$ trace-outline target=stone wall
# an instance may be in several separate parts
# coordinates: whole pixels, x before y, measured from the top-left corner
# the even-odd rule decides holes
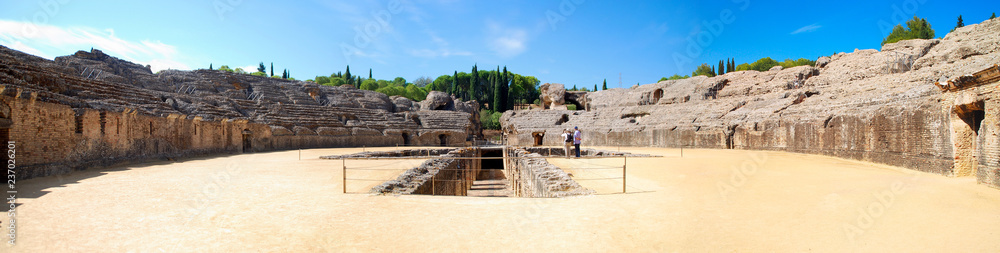
[[[52,61],[0,46],[0,110],[0,137],[17,142],[21,156],[19,176],[26,178],[64,173],[72,170],[138,160],[218,153],[247,152],[304,148],[363,146],[460,146],[479,135],[478,103],[458,101],[442,92],[431,92],[424,102],[418,103],[402,97],[390,97],[380,93],[346,86],[330,87],[307,82],[255,76],[212,70],[150,72],[149,68],[107,55],[97,49],[61,57]]]
[[[339,159],[346,158],[420,156],[431,155],[439,155],[444,158],[430,159],[418,166],[404,172],[394,180],[390,180],[374,187],[370,192],[377,194],[412,194],[435,195],[466,196],[477,176],[482,170],[480,160],[470,159],[448,159],[448,157],[465,157],[472,158],[480,156],[479,150],[475,148],[459,148],[444,150],[409,150],[385,152],[369,152],[340,156],[327,156],[322,159]]]
[[[505,174],[513,189],[515,196],[522,197],[563,197],[592,194],[595,192],[581,186],[569,176],[566,172],[547,162],[545,158],[538,154],[529,152],[524,149],[518,148],[516,149],[509,149],[504,153],[505,158],[509,158],[505,164]]]
[[[872,49],[819,57],[816,66],[802,66],[785,69],[777,66],[768,71],[737,71],[714,77],[701,76],[594,92],[587,94],[589,111],[544,110],[540,111],[508,111],[501,119],[501,124],[512,145],[562,145],[560,134],[563,129],[578,127],[583,131],[583,145],[719,148],[773,150],[820,154],[882,163],[951,176],[977,175],[981,182],[996,181],[997,152],[995,116],[986,117],[978,135],[955,130],[958,121],[952,114],[951,102],[933,85],[935,81],[969,74],[997,64],[1000,59],[1000,20],[990,20],[960,28],[939,40],[910,40],[884,45],[881,51]],[[992,102],[983,95],[976,95],[982,98],[987,115],[994,115]],[[976,136],[976,141],[961,142],[956,146],[952,140]],[[975,163],[981,170],[963,169]],[[975,152],[969,152],[969,147],[978,147]],[[992,85],[982,89],[996,89]]]

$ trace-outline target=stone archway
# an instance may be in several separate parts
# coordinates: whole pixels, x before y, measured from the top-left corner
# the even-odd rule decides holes
[[[969,104],[955,105],[951,113],[951,118],[952,140],[954,147],[954,156],[953,175],[958,177],[975,175],[977,171],[979,154],[982,143],[981,132],[982,121],[985,119],[985,107],[983,101],[977,101]]]
[[[447,146],[448,144],[447,137],[449,137],[445,134],[440,134],[438,137],[440,142],[440,146]]]

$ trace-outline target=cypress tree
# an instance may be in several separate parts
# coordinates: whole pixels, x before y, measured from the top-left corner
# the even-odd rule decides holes
[[[274,71],[273,73],[274,68],[273,66],[273,62],[271,62],[270,67],[271,67],[270,76],[274,76]]]
[[[726,73],[726,70],[724,65],[723,60],[720,60],[718,65],[718,69],[719,73],[717,74],[721,75]]]
[[[955,28],[952,29],[952,31],[956,30],[956,29],[964,26],[964,23],[961,15],[959,15],[958,18],[958,20]]]
[[[602,90],[607,90],[606,79],[604,79],[603,83]]]
[[[714,65],[713,65],[711,70],[713,75],[718,75],[718,71],[717,73]]]
[[[352,83],[352,77],[350,72],[349,65],[347,65],[346,71],[344,75],[344,79],[349,83]]]
[[[458,79],[457,70],[455,70],[453,76],[453,81],[449,90],[449,94],[454,95],[458,94],[457,93],[457,85]]]
[[[598,91],[597,86],[595,83],[593,91]]]
[[[990,18],[991,19],[997,18],[996,17],[995,12],[993,13],[992,14]]]
[[[476,64],[472,69],[472,77],[470,82],[468,86],[468,91],[463,96],[464,98],[465,96],[467,101],[472,100],[476,98],[476,94],[477,88],[479,85],[479,76],[477,66]]]
[[[492,85],[494,91],[493,96],[493,100],[491,106],[495,112],[504,112],[504,99],[502,96],[502,88],[499,83],[498,76],[497,72],[499,72],[499,65],[497,71],[490,74],[490,81]]]
[[[369,74],[369,78],[367,79],[372,79],[372,70],[370,67]]]
[[[213,66],[211,62],[210,65],[209,70],[213,70]]]
[[[511,84],[509,72],[507,70],[506,66],[504,66],[503,71],[502,81],[502,85],[504,89],[504,93],[506,108],[505,110],[513,109],[514,105],[514,95],[511,93],[513,89],[510,89],[510,82]]]

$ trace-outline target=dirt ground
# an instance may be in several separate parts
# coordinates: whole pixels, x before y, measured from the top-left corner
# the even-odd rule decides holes
[[[820,156],[777,152],[718,150],[683,150],[655,148],[625,148],[621,151],[664,155],[660,158],[628,159],[627,166],[628,194],[619,194],[622,182],[610,180],[579,180],[582,185],[599,191],[597,195],[556,199],[454,197],[450,196],[373,196],[366,194],[342,194],[341,161],[320,160],[317,156],[360,152],[360,148],[304,150],[300,161],[297,151],[289,151],[199,158],[173,162],[149,163],[18,181],[17,244],[0,246],[0,251],[23,252],[97,251],[102,252],[337,252],[368,251],[388,252],[481,251],[534,252],[571,251],[594,252],[719,252],[806,252],[998,252],[1000,243],[1000,190],[976,184],[972,178],[951,178],[883,165]],[[581,160],[550,159],[553,164],[578,168],[573,176],[578,179],[620,176],[621,159]],[[416,161],[349,161],[349,168],[405,168],[420,163]],[[384,179],[398,172],[349,170],[349,177]],[[377,182],[349,182],[349,191],[365,191]],[[603,170],[586,170],[582,168],[610,168]]]

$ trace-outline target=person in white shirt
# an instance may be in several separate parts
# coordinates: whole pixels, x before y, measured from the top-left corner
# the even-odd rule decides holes
[[[570,148],[573,143],[573,136],[569,129],[567,128],[568,129],[564,129],[564,133],[560,136],[563,138],[564,142],[564,153],[567,158],[571,157],[570,156]]]

